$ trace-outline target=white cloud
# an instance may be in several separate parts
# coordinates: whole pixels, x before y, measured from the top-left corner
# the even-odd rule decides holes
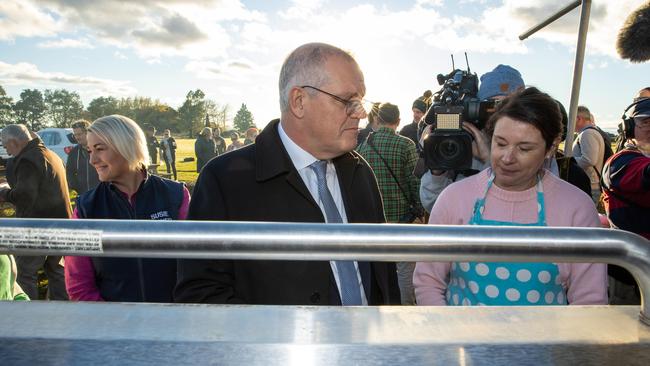
[[[126,55],[119,51],[115,51],[113,54],[115,58],[123,60],[127,60],[129,58]]]
[[[238,83],[253,81],[257,77],[264,75],[267,71],[263,71],[264,66],[260,66],[249,60],[241,58],[239,59],[230,59],[219,62],[209,61],[191,61],[185,66],[185,70],[194,74],[199,78],[204,79],[213,79]]]
[[[70,33],[84,32],[95,39],[109,45],[121,48],[132,48],[139,57],[155,59],[168,56],[178,56],[194,59],[210,58],[224,56],[227,48],[231,46],[231,37],[220,23],[234,22],[265,21],[264,14],[246,9],[239,0],[196,0],[192,1],[170,0],[143,0],[136,2],[126,2],[122,0],[99,0],[90,2],[75,0],[23,0],[20,4],[24,4],[39,14],[58,19],[56,31],[23,33],[27,36],[39,36],[65,32]],[[30,29],[29,19],[25,20],[20,11],[4,12],[8,19],[5,23],[17,24],[19,28],[25,30]],[[17,8],[19,3],[14,0],[10,0]],[[4,35],[0,29],[0,40]]]
[[[37,46],[41,48],[72,48],[87,49],[91,49],[95,48],[88,39],[80,39],[62,38],[62,39],[47,41],[39,43]]]
[[[589,70],[605,69],[606,68],[610,65],[609,64],[607,61],[602,61],[594,63],[589,63],[586,65]]]
[[[284,11],[280,11],[279,15],[287,20],[298,20],[302,19],[316,15],[316,12],[321,9],[325,2],[322,0],[291,0],[292,5],[288,9]]]
[[[0,79],[7,85],[34,86],[38,88],[58,87],[71,88],[75,90],[86,91],[91,94],[100,95],[126,96],[135,94],[136,89],[130,86],[128,81],[123,81],[90,77],[73,75],[57,72],[46,72],[40,71],[36,65],[24,62],[15,64],[11,64],[0,61]]]
[[[416,3],[419,6],[427,6],[438,7],[443,5],[443,0],[417,0]]]
[[[64,33],[85,32],[92,38],[120,48],[131,48],[140,57],[154,60],[170,56],[179,56],[194,60],[227,58],[237,51],[267,54],[276,50],[289,50],[304,42],[320,40],[351,47],[375,45],[375,47],[396,46],[406,42],[424,42],[430,46],[445,50],[510,54],[527,52],[527,44],[516,39],[519,34],[563,6],[561,1],[531,0],[505,0],[497,6],[486,6],[484,0],[462,0],[462,6],[483,7],[481,14],[470,19],[460,15],[446,14],[443,0],[415,0],[408,8],[391,9],[389,5],[377,5],[373,2],[348,4],[345,11],[325,0],[292,0],[286,9],[277,12],[281,22],[270,22],[269,15],[248,8],[239,0],[143,0],[136,2],[126,2],[122,0],[99,0],[91,2],[76,0],[2,0],[0,4],[0,39],[12,39],[18,36],[50,36]],[[644,0],[623,0],[615,2],[593,2],[588,46],[590,53],[614,56],[615,31],[630,11],[641,4]],[[571,47],[575,46],[577,23],[579,12],[578,8],[532,37]],[[42,47],[71,46],[81,47],[88,44],[81,42],[75,45],[69,36],[58,44],[54,41],[42,42]]]
[[[2,0],[0,3],[0,40],[13,40],[18,37],[50,36],[55,34],[61,30],[61,24],[40,7],[28,1],[16,0]]]

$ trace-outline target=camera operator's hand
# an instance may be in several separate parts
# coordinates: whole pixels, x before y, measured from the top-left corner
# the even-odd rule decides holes
[[[473,136],[472,147],[472,152],[474,157],[484,163],[489,159],[490,149],[489,142],[487,136],[473,124],[467,122],[463,122],[463,129],[465,130]]]

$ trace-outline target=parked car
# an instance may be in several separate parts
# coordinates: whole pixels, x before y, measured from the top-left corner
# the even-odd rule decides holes
[[[6,149],[2,144],[1,138],[0,140],[0,164],[5,165],[5,161],[10,158],[9,154],[7,153]],[[0,128],[0,132],[2,131]]]
[[[65,166],[68,155],[76,143],[72,130],[69,128],[46,128],[36,132],[44,143],[46,147],[56,153],[62,160]]]

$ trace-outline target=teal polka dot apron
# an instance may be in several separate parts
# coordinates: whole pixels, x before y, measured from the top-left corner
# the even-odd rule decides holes
[[[447,305],[496,305],[500,306],[515,305],[567,305],[566,294],[559,280],[559,267],[553,263],[480,262],[452,262],[450,276],[446,294]],[[509,226],[546,226],[544,196],[541,180],[538,175],[537,183],[538,221],[534,223],[524,224],[491,220],[487,220],[483,218],[486,196],[494,181],[494,172],[490,177],[483,197],[476,200],[469,224],[474,225]]]

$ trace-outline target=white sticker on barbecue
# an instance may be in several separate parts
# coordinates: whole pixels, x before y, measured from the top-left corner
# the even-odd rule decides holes
[[[0,227],[0,249],[11,251],[12,250],[51,250],[64,251],[70,253],[85,253],[90,254],[103,252],[101,237],[102,232],[98,230],[47,229],[7,227]]]

